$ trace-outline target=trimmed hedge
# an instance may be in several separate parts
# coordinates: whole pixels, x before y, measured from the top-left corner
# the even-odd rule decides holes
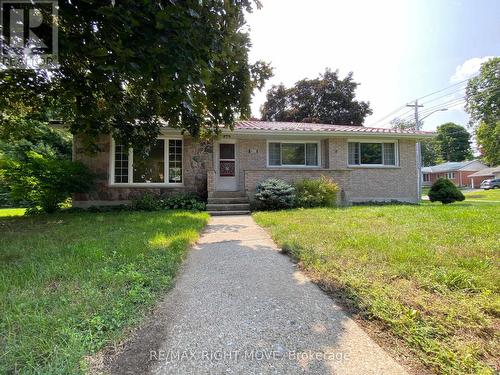
[[[461,191],[457,188],[453,182],[444,178],[440,178],[435,181],[430,190],[428,194],[430,202],[440,201],[444,204],[448,204],[452,203],[456,201],[461,201],[465,200],[465,198]]]

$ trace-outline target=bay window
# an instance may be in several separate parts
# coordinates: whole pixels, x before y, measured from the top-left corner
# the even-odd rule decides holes
[[[310,167],[319,166],[319,146],[317,142],[268,142],[268,162],[269,166],[291,166]]]
[[[111,182],[114,184],[178,184],[183,182],[182,165],[182,152],[183,146],[182,139],[173,139],[159,138],[149,149],[146,154],[136,152],[132,149],[127,149],[126,146],[112,142],[113,152],[111,175]]]
[[[397,142],[382,142],[368,141],[366,142],[348,142],[348,164],[354,166],[358,165],[361,166],[397,166]]]

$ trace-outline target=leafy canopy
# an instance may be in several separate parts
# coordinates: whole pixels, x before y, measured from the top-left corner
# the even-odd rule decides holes
[[[437,134],[436,141],[438,145],[442,159],[448,161],[454,162],[467,160],[473,157],[471,148],[470,135],[465,128],[457,124],[450,122],[437,126]]]
[[[450,122],[438,126],[437,131],[437,137],[434,139],[421,141],[422,164],[425,166],[435,165],[447,161],[461,161],[473,158],[469,133],[463,126]],[[415,121],[399,119],[395,119],[390,122],[393,129],[406,130],[416,130]]]
[[[58,210],[63,202],[69,198],[73,193],[86,193],[92,188],[93,176],[83,164],[49,155],[42,155],[32,151],[28,151],[22,161],[9,158],[0,158],[0,178],[9,186],[11,198],[15,201],[28,203],[31,212],[41,210],[48,213],[52,213]]]
[[[500,164],[500,57],[494,57],[482,64],[479,75],[469,80],[466,91],[466,109],[470,116],[470,125],[475,127],[476,140],[485,162],[491,165],[496,165]]]
[[[308,122],[347,125],[362,125],[366,116],[372,114],[369,103],[355,100],[355,90],[359,84],[353,81],[353,75],[351,71],[344,79],[340,79],[338,71],[327,70],[319,78],[313,79],[304,79],[298,82],[292,88],[287,88],[283,85],[274,86],[267,92],[266,101],[261,108],[262,119],[269,121],[279,121]]]
[[[53,118],[61,119],[70,126],[72,133],[85,135],[89,146],[97,133],[110,133],[122,141],[138,147],[147,145],[157,136],[163,119],[170,125],[197,136],[204,132],[217,132],[220,125],[231,125],[237,117],[249,117],[252,90],[263,86],[265,80],[271,76],[271,67],[260,61],[250,65],[248,60],[249,36],[245,29],[244,11],[252,12],[253,0],[212,0],[208,1],[142,0],[99,1],[95,0],[60,0],[59,5],[59,69],[54,71],[7,70],[0,73],[0,112],[10,112],[16,103],[25,103],[33,116],[42,109],[51,108]]]
[[[500,121],[499,121],[489,123],[487,122],[481,122],[476,128],[475,135],[476,133],[476,139],[480,149],[482,155],[485,162],[491,166],[496,166],[500,165]]]

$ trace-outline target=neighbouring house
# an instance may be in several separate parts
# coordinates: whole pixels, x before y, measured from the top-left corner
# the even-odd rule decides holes
[[[116,143],[109,135],[102,135],[96,140],[100,151],[94,155],[85,154],[78,136],[74,139],[73,158],[86,164],[97,176],[96,190],[87,194],[75,194],[73,202],[75,206],[101,205],[123,203],[147,191],[159,194],[179,192],[194,192],[207,197],[226,196],[245,196],[252,199],[258,183],[270,177],[280,178],[291,182],[303,179],[314,179],[324,175],[330,177],[338,183],[341,189],[340,196],[343,204],[367,201],[399,201],[415,203],[420,200],[419,187],[420,172],[417,160],[417,141],[434,136],[431,132],[320,124],[267,122],[263,121],[241,121],[236,123],[233,130],[224,129],[219,138],[212,141],[198,141],[171,128],[165,127],[146,160],[135,154],[133,150]]]
[[[472,184],[471,188],[478,188],[480,185],[482,181],[490,179],[500,179],[500,166],[496,166],[496,167],[487,168],[479,170],[479,171],[474,173],[469,176],[471,178]]]
[[[456,186],[463,187],[469,187],[478,186],[482,182],[481,178],[472,176],[474,173],[486,168],[488,167],[478,160],[471,160],[473,161],[455,162],[448,162],[433,166],[422,168],[422,180],[424,186],[430,186],[440,177],[446,178],[452,181]]]

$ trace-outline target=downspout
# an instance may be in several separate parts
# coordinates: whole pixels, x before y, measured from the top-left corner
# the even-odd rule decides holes
[[[418,178],[417,179],[417,203],[420,204],[421,202],[421,197],[422,193],[421,189],[422,181],[423,175],[422,177],[421,166],[422,163],[421,158],[421,151],[420,142],[416,142],[416,156],[417,174]]]

